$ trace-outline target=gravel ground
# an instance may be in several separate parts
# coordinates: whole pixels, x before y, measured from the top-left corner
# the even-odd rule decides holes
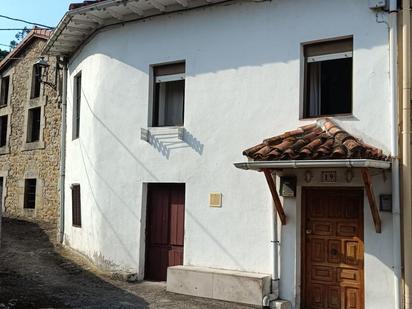
[[[0,308],[161,308],[254,308],[248,306],[181,295],[166,292],[164,283],[145,282],[137,283],[129,283],[113,280],[105,274],[96,269],[87,259],[69,249],[63,248],[55,244],[56,232],[52,226],[7,218],[3,218],[2,231],[2,245],[0,251]]]

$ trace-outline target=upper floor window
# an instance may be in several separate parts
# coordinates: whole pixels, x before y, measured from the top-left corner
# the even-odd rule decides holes
[[[2,115],[4,116],[0,116],[0,147],[2,147],[6,146],[7,142],[7,135],[8,119],[8,115]]]
[[[40,141],[41,117],[41,107],[35,107],[37,108],[32,108],[28,110],[28,120],[27,137],[27,141],[28,143]]]
[[[183,126],[184,122],[184,105],[185,83],[185,62],[177,63],[165,65],[161,65],[153,67],[154,83],[154,88],[153,86],[154,93],[152,115],[152,126],[156,127],[171,126]]]
[[[8,104],[9,94],[10,81],[10,77],[8,76],[4,76],[6,77],[1,78],[0,99],[0,106],[4,106]]]
[[[30,99],[36,98],[40,96],[41,84],[41,80],[42,68],[41,66],[36,64],[36,65],[33,66],[32,73],[31,93]]]
[[[81,98],[81,93],[82,81],[81,72],[74,77],[74,88],[73,109],[73,123],[72,138],[75,139],[79,138],[80,128],[80,120]]]
[[[352,69],[353,63],[352,59],[353,43],[353,38],[344,38],[346,39],[335,40],[312,44],[304,45],[305,69],[303,117],[315,117],[328,115],[349,114],[352,112]]]

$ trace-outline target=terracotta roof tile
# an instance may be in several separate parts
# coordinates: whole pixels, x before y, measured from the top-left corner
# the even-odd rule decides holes
[[[87,6],[100,2],[105,1],[103,0],[87,0],[89,1],[85,1],[77,3],[73,3],[69,4],[69,10],[73,10],[79,8]]]
[[[254,160],[303,160],[308,159],[312,160],[327,159],[364,159],[389,160],[388,156],[384,155],[382,150],[364,143],[359,139],[342,129],[329,119],[325,118],[319,120],[313,124],[303,126],[295,130],[286,132],[280,135],[265,139],[262,143],[243,151],[244,155]]]

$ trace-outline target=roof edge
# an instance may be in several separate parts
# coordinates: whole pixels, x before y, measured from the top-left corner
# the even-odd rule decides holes
[[[391,166],[391,162],[387,161],[376,160],[368,159],[333,159],[329,160],[301,160],[257,161],[253,161],[234,163],[234,167],[245,170],[252,170],[259,171],[266,168],[273,169],[282,169],[289,168],[287,169],[310,168],[366,168],[389,169]]]

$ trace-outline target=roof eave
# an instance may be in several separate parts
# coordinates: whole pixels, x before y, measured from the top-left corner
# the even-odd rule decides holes
[[[262,161],[255,161],[234,163],[235,167],[240,169],[247,170],[252,170],[259,171],[263,169],[284,169],[307,168],[366,168],[389,169],[391,166],[391,162],[387,161],[376,160],[366,159],[335,159],[331,160],[306,160]]]

